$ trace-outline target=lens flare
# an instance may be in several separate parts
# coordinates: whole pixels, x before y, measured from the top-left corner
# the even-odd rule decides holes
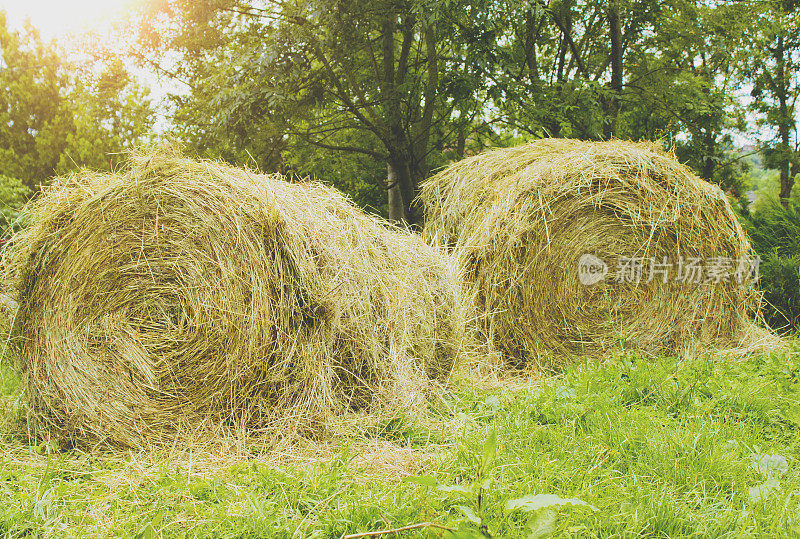
[[[10,26],[20,28],[27,19],[37,29],[45,40],[56,39],[61,40],[90,33],[104,34],[111,31],[114,24],[137,4],[137,0],[28,0],[20,1],[0,0],[0,11],[6,12]]]

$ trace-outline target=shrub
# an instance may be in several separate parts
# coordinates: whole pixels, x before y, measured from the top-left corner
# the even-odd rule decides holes
[[[763,257],[760,270],[760,276],[766,303],[764,313],[768,323],[775,329],[789,328],[795,331],[800,329],[800,256],[781,256],[774,252],[770,252]]]
[[[800,203],[792,200],[785,209],[777,199],[770,199],[756,209],[749,217],[745,215],[745,226],[750,236],[755,250],[762,259],[760,270],[760,282],[766,304],[764,310],[765,318],[772,327],[778,329],[786,328],[796,331],[800,328]]]

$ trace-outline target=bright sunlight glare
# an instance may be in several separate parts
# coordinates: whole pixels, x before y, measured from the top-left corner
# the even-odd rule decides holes
[[[124,14],[137,0],[0,0],[0,10],[6,11],[11,27],[21,28],[25,20],[29,20],[34,27],[38,28],[42,36],[45,40],[62,38],[68,35],[78,35],[91,31],[103,33],[107,31],[113,19]]]

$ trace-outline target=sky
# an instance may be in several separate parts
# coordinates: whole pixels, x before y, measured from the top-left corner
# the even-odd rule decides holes
[[[42,37],[46,40],[65,37],[71,34],[79,34],[87,30],[103,30],[114,17],[124,14],[127,8],[137,0],[0,0],[0,10],[6,11],[11,28],[20,28],[27,19],[40,30]]]

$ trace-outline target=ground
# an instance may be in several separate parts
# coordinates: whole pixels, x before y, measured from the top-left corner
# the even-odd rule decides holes
[[[417,528],[402,535],[422,537],[628,537],[800,537],[800,342],[789,351],[739,360],[704,358],[681,362],[668,358],[645,359],[621,352],[602,361],[571,366],[562,374],[479,390],[465,382],[456,384],[443,400],[431,406],[429,421],[396,418],[362,439],[300,448],[282,454],[253,452],[248,458],[223,456],[63,451],[49,444],[29,445],[24,432],[24,406],[18,390],[18,376],[6,363],[0,368],[3,406],[0,436],[0,536],[94,536],[333,537],[429,522],[458,531],[452,534],[439,527]]]

